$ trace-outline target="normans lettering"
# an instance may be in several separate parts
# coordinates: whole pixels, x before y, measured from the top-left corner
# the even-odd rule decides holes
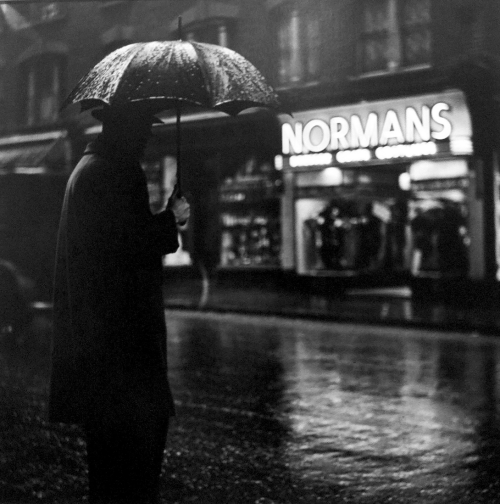
[[[444,140],[450,137],[452,130],[452,123],[443,113],[450,111],[451,106],[444,102],[438,102],[432,106],[422,105],[418,110],[414,107],[409,106],[404,109],[404,113],[391,109],[382,114],[371,112],[364,119],[358,115],[354,114],[347,118],[342,116],[335,116],[326,121],[322,119],[312,119],[304,124],[298,120],[295,124],[286,123],[282,124],[282,152],[286,155],[290,154],[317,153],[327,150],[335,151],[340,150],[373,148],[383,146],[410,143],[428,142],[434,140]]]

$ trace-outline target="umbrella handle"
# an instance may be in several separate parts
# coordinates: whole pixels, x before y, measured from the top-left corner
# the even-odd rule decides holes
[[[176,125],[177,139],[176,143],[177,151],[177,165],[176,184],[178,191],[179,197],[183,196],[182,195],[181,184],[181,111],[179,103],[176,107]]]
[[[181,182],[181,108],[180,103],[177,103],[176,108],[176,117],[177,147],[177,167],[176,184],[179,198],[182,197]],[[182,16],[178,16],[178,35],[180,40],[182,40]]]

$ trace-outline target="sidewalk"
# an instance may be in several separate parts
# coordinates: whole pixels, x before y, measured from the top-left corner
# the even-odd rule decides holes
[[[354,323],[377,324],[428,329],[478,333],[495,336],[500,334],[500,308],[487,300],[481,305],[466,302],[454,303],[439,301],[426,301],[420,298],[413,298],[411,290],[406,287],[396,287],[365,289],[350,289],[339,295],[309,294],[287,290],[276,290],[254,287],[225,286],[193,279],[166,281],[164,289],[165,308],[170,309],[181,309],[202,311],[225,312]],[[39,312],[51,310],[51,303],[34,303],[34,309]]]
[[[410,288],[351,289],[340,295],[328,295],[308,294],[286,290],[277,291],[261,288],[243,288],[225,286],[194,280],[167,282],[165,289],[165,303],[167,308],[188,309],[223,312],[232,312],[334,321],[406,326],[440,330],[448,330],[480,333],[493,335],[500,334],[500,310],[492,306],[474,306],[470,303],[450,303],[413,299]]]

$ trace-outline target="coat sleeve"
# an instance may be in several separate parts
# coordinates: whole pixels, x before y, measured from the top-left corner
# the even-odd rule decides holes
[[[140,167],[114,167],[100,161],[93,162],[74,185],[75,194],[73,200],[75,211],[78,215],[79,240],[83,247],[91,247],[91,252],[87,250],[84,256],[95,256],[94,260],[124,265],[128,264],[134,268],[156,268],[162,255],[174,252],[178,249],[178,233],[174,215],[169,208],[153,215],[150,209],[146,178]]]
[[[146,180],[141,169],[133,179],[133,183],[125,185],[125,193],[119,203],[121,220],[119,218],[120,239],[124,247],[124,251],[137,266],[147,268],[150,263],[156,261],[159,256],[175,252],[179,246],[178,239],[178,233],[174,214],[169,208],[153,215],[150,209]]]

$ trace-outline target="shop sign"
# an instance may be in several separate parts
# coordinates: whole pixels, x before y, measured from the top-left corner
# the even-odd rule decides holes
[[[328,152],[333,153],[331,162],[343,163],[354,163],[395,159],[434,156],[440,151],[439,144],[446,143],[453,154],[467,154],[472,152],[471,138],[472,134],[470,119],[463,94],[458,90],[444,93],[359,104],[348,106],[314,110],[296,113],[294,118],[285,118],[282,124],[282,154],[290,157],[290,167],[311,166],[317,159],[319,165],[324,165],[322,157]]]

